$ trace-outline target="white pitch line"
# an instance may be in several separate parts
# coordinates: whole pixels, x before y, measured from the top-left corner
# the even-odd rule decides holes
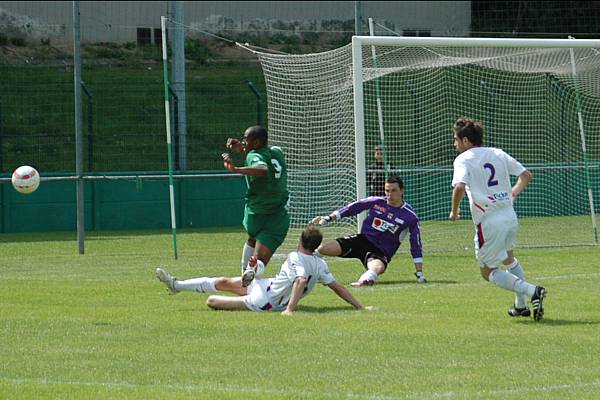
[[[459,287],[478,286],[489,285],[490,283],[486,282],[482,279],[472,282],[450,283],[435,283],[435,279],[432,279],[429,283],[423,284],[417,284],[416,281],[402,286],[391,284],[381,284],[370,287],[365,287],[356,289],[354,290],[361,291],[369,290],[374,291],[395,291],[413,289],[422,290],[420,289],[434,288],[442,286]],[[600,277],[600,272],[594,273],[583,273],[566,275],[544,276],[538,276],[533,278],[532,281],[538,282],[539,281],[564,280],[576,280],[576,278],[581,278]],[[444,276],[440,279],[445,280],[450,277]],[[431,280],[431,274],[426,276]]]
[[[231,393],[262,394],[269,395],[269,394],[290,395],[303,397],[310,396],[317,396],[337,399],[342,398],[373,400],[396,400],[404,397],[377,395],[365,395],[348,392],[344,394],[340,393],[313,391],[309,391],[305,389],[282,389],[262,387],[252,388],[246,388],[239,386],[234,386],[205,384],[152,384],[148,385],[125,382],[94,382],[72,381],[55,381],[43,378],[34,379],[28,378],[12,378],[0,377],[0,383],[2,381],[19,385],[23,384],[54,385],[83,386],[113,388],[126,388],[130,389],[141,388],[181,390],[190,391],[207,391]]]
[[[366,395],[349,392],[343,393],[336,392],[308,391],[304,389],[294,390],[259,387],[255,388],[244,388],[240,386],[188,384],[162,384],[143,385],[126,382],[93,382],[71,381],[54,381],[46,379],[16,378],[0,377],[0,381],[17,384],[61,385],[82,386],[95,386],[113,388],[162,388],[191,391],[209,391],[234,393],[272,394],[310,396],[320,397],[377,400],[416,399],[453,399],[458,397],[463,398],[466,393],[453,391],[413,394],[415,395],[406,394],[398,396],[378,395]],[[546,393],[565,390],[569,390],[600,386],[600,379],[589,383],[549,385],[551,386],[525,387],[506,389],[487,390],[484,392],[475,394],[476,398],[487,398],[492,395],[538,393]]]
[[[493,395],[519,394],[546,393],[565,390],[569,390],[600,386],[600,380],[599,380],[588,383],[572,384],[565,384],[545,386],[515,388],[509,389],[487,390],[483,393],[476,394],[474,398],[482,399],[486,399]],[[433,393],[434,398],[445,398],[452,399],[457,396],[464,397],[464,393],[449,392],[445,393]]]

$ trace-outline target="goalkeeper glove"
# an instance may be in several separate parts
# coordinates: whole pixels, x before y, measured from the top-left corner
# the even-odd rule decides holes
[[[311,222],[313,224],[324,226],[330,223],[332,219],[330,216],[318,216],[314,218],[313,219]]]

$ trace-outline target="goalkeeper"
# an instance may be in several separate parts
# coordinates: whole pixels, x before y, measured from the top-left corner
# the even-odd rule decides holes
[[[245,197],[245,203],[243,225],[248,235],[242,251],[242,286],[247,287],[255,277],[255,269],[248,266],[248,262],[251,256],[256,256],[261,271],[285,239],[290,223],[287,206],[289,196],[287,188],[287,168],[283,152],[280,147],[268,145],[268,131],[260,125],[247,128],[242,140],[228,138],[226,147],[245,155],[245,165],[241,167],[236,166],[227,152],[222,154],[225,168],[231,172],[238,173],[245,175],[248,188]]]
[[[363,211],[368,210],[368,214],[362,225],[361,233],[336,239],[322,244],[315,253],[325,256],[337,256],[345,258],[357,258],[362,262],[366,270],[351,286],[355,287],[373,285],[379,276],[384,273],[391,259],[408,233],[410,237],[411,253],[416,270],[415,274],[418,283],[427,283],[423,270],[422,246],[420,237],[419,218],[411,205],[404,201],[404,187],[402,179],[396,175],[390,175],[387,179],[385,185],[385,197],[372,196],[349,204],[327,216],[316,216],[311,223],[323,226],[335,220],[356,215]]]

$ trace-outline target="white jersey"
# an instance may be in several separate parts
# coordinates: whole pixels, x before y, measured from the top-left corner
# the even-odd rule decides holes
[[[274,309],[281,309],[286,307],[291,297],[293,284],[296,277],[304,277],[308,280],[302,297],[308,295],[314,288],[317,282],[328,285],[336,281],[335,280],[324,260],[314,255],[308,255],[295,251],[288,254],[286,260],[282,265],[277,275],[269,280],[269,284],[266,290],[266,294],[270,303]]]
[[[455,160],[452,186],[462,182],[466,185],[465,189],[469,200],[472,219],[475,224],[479,224],[485,215],[497,209],[508,207],[512,208],[513,203],[510,176],[518,176],[526,170],[521,163],[500,149],[488,147],[473,147],[458,155]]]

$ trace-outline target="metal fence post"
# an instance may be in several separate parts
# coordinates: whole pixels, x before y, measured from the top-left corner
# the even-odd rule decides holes
[[[254,94],[256,98],[257,121],[257,125],[262,125],[261,104],[261,96],[259,92],[253,82],[249,80],[245,80],[245,81],[248,85],[250,89]]]
[[[87,117],[87,124],[88,152],[88,172],[92,172],[94,170],[93,161],[93,156],[94,152],[93,147],[94,138],[93,121],[93,95],[90,89],[89,89],[82,80],[81,85],[83,91],[87,98],[87,110],[88,108]]]

